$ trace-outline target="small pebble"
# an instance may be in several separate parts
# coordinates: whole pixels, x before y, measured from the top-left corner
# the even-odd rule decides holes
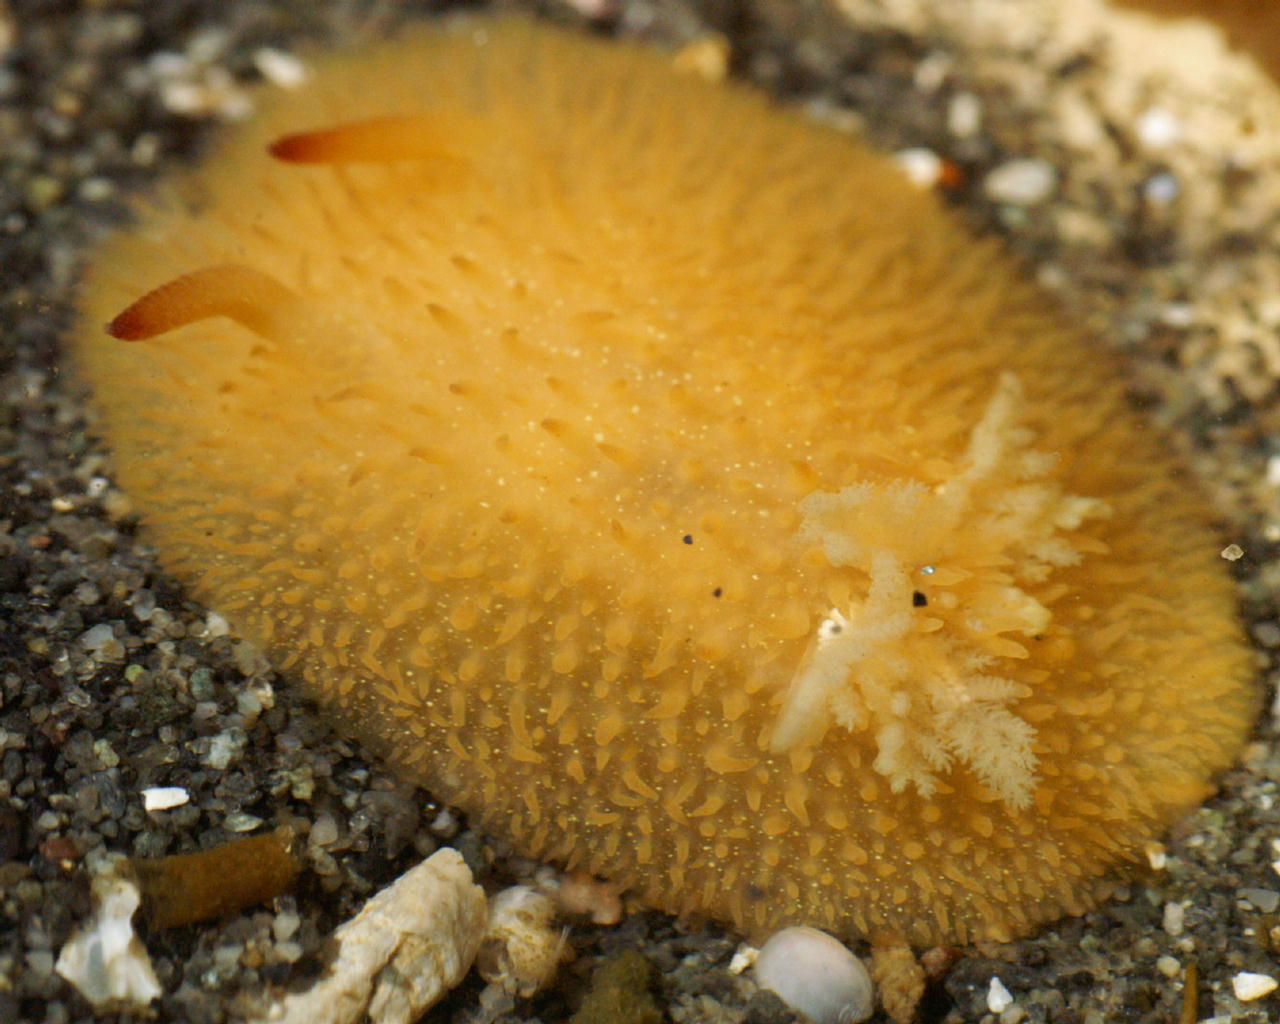
[[[79,642],[87,651],[97,654],[102,654],[114,647],[120,647],[114,635],[111,625],[103,622],[85,631],[79,638]]]
[[[918,90],[926,94],[936,92],[943,85],[954,70],[955,60],[951,54],[941,51],[935,51],[925,56],[920,62],[913,75],[914,84]]]
[[[1017,206],[1032,206],[1048,198],[1057,186],[1057,171],[1049,162],[1039,158],[1021,158],[1006,162],[988,173],[984,181],[984,191],[988,198],[995,202]]]
[[[1182,967],[1180,961],[1175,957],[1168,955],[1162,955],[1156,961],[1156,967],[1158,972],[1167,979],[1176,979],[1182,974]]]
[[[270,47],[262,47],[253,52],[252,59],[255,67],[269,83],[288,89],[295,88],[305,82],[308,76],[307,68],[301,60],[292,54]]]
[[[853,1024],[866,1020],[874,1010],[873,987],[869,974],[860,960],[835,938],[815,928],[800,926],[784,928],[772,935],[761,948],[756,959],[755,976],[759,986],[773,991],[790,1007],[807,1015],[817,1024]]]
[[[1190,327],[1195,321],[1195,309],[1190,303],[1173,301],[1165,303],[1160,310],[1160,319],[1167,327],[1183,329]]]
[[[1280,647],[1280,626],[1273,622],[1260,622],[1253,626],[1251,630],[1255,640],[1262,646],[1268,648]]]
[[[132,598],[131,605],[134,616],[141,622],[148,622],[155,613],[157,606],[156,598],[153,592],[144,589],[136,592]]]
[[[1249,972],[1240,972],[1235,975],[1232,980],[1233,991],[1237,999],[1243,1002],[1253,1001],[1264,997],[1275,991],[1280,983],[1274,978],[1265,974]]]
[[[207,702],[216,694],[211,671],[203,667],[198,667],[191,673],[190,682],[190,689],[191,695],[197,702]],[[160,609],[155,609],[152,614],[152,618],[156,618]],[[216,704],[214,710],[216,714]]]
[[[1179,903],[1170,902],[1165,904],[1162,919],[1162,925],[1165,932],[1172,937],[1180,936],[1183,930],[1185,917],[1185,908]]]
[[[339,832],[336,820],[331,815],[323,814],[318,816],[312,825],[309,836],[309,844],[314,847],[325,847],[331,845],[337,841]]]
[[[209,767],[218,771],[225,770],[245,746],[245,738],[243,734],[230,731],[225,731],[215,735],[211,738],[208,751],[202,760]]]
[[[297,913],[290,911],[283,911],[276,916],[272,923],[272,932],[277,943],[282,943],[291,939],[296,933],[301,924],[301,919]]]
[[[568,5],[585,18],[597,20],[616,16],[616,0],[567,0]]]
[[[1258,910],[1266,914],[1273,914],[1280,906],[1280,892],[1268,889],[1251,887],[1240,890],[1239,896],[1245,900]]]
[[[982,117],[982,104],[977,96],[969,92],[960,92],[953,96],[948,104],[947,115],[947,129],[956,138],[970,138],[977,135],[981,129]]]
[[[237,811],[227,815],[223,822],[223,828],[227,831],[233,833],[244,833],[251,832],[263,825],[263,818],[244,812]]]
[[[263,711],[263,706],[258,694],[251,690],[244,690],[237,695],[237,712],[249,719],[255,719]]]
[[[77,602],[86,606],[95,604],[100,600],[101,594],[97,587],[90,583],[86,582],[80,584],[75,588],[74,595]]]
[[[1224,548],[1220,553],[1222,558],[1228,561],[1234,562],[1243,557],[1244,553],[1243,549],[1237,544],[1233,543]]]
[[[95,176],[84,179],[78,187],[77,191],[80,198],[89,202],[98,202],[112,197],[115,193],[115,185],[109,178]]]
[[[922,147],[917,147],[898,151],[893,158],[895,162],[904,172],[913,185],[925,189],[933,187],[941,179],[943,164],[941,158],[932,150]]]
[[[1015,1002],[1006,1008],[999,1016],[999,1024],[1020,1024],[1027,1019],[1027,1012],[1022,1006]]]
[[[53,953],[48,950],[33,950],[27,953],[26,958],[28,968],[35,976],[46,977],[53,973],[55,963]]]
[[[997,976],[991,976],[987,996],[987,1007],[991,1013],[1001,1014],[1014,1002],[1011,994]]]
[[[46,209],[61,199],[65,190],[64,185],[55,178],[47,175],[34,175],[25,182],[25,199],[30,208],[37,213]]]
[[[120,762],[119,756],[113,748],[109,740],[105,739],[94,740],[93,747],[94,754],[103,768],[113,768],[118,766]]]
[[[244,950],[243,945],[229,943],[223,945],[215,946],[212,951],[212,955],[215,965],[225,971],[230,972],[237,966]]]

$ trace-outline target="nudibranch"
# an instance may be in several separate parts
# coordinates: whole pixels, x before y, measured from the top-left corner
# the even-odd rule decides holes
[[[935,944],[1014,935],[1100,900],[1168,824],[1205,797],[1246,736],[1258,699],[1220,548],[1195,487],[1125,401],[1118,368],[1023,279],[995,243],[976,239],[881,156],[744,88],[679,74],[662,54],[520,22],[470,21],[420,29],[366,52],[326,56],[306,88],[275,99],[100,252],[88,273],[74,354],[96,389],[103,431],[164,566],[265,651],[371,752],[529,854],[611,877],[659,909],[718,916],[755,935],[792,921],[877,940]]]

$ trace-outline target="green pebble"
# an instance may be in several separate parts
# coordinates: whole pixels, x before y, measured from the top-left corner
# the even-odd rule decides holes
[[[192,698],[198,701],[207,701],[214,697],[215,691],[213,680],[213,673],[206,666],[198,667],[191,673],[189,687]]]

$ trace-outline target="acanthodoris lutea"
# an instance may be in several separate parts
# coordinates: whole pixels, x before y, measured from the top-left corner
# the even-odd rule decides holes
[[[370,750],[524,852],[614,878],[660,909],[720,916],[755,934],[788,921],[916,944],[1007,936],[1092,904],[1170,821],[1203,798],[1246,734],[1256,701],[1230,586],[1198,496],[1124,400],[1116,368],[1023,282],[992,243],[976,240],[883,158],[748,91],[679,75],[663,55],[522,23],[470,22],[419,30],[369,52],[325,58],[304,90],[278,98],[98,254],[85,286],[75,354],[96,387],[103,428],[164,565],[268,653]]]

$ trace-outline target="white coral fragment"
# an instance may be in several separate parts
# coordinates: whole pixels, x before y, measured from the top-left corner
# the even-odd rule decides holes
[[[57,973],[70,983],[96,1008],[123,1005],[144,1008],[162,992],[154,972],[147,951],[132,929],[132,917],[140,902],[140,892],[123,855],[106,855],[92,867],[91,897],[95,912],[87,927],[74,933],[62,949],[55,966]]]
[[[487,927],[477,956],[476,967],[482,978],[512,994],[527,998],[543,988],[552,980],[566,951],[564,929],[553,926],[557,903],[551,897],[528,886],[515,886],[497,893],[490,902]]]
[[[1067,494],[1050,475],[1056,459],[1030,447],[1035,435],[1021,423],[1022,390],[1014,375],[1004,374],[972,434],[953,476],[932,487],[918,481],[858,482],[837,493],[815,492],[801,501],[801,538],[817,546],[834,566],[845,566],[866,576],[865,597],[848,609],[833,609],[822,622],[786,693],[770,742],[776,752],[819,741],[831,726],[872,733],[878,750],[873,766],[897,793],[910,786],[926,797],[935,791],[939,776],[958,762],[1012,807],[1027,806],[1036,781],[1035,729],[1016,713],[1016,703],[1030,694],[1011,667],[1002,674],[1001,661],[1017,663],[1029,655],[1023,640],[1042,636],[1052,626],[1052,610],[1037,595],[1056,568],[1075,564],[1098,546],[1090,537],[1073,533],[1087,521],[1110,513],[1098,499]]]
[[[482,888],[474,883],[470,871],[456,849],[443,848],[368,901],[358,915],[338,928],[333,937],[338,951],[326,974],[305,992],[285,997],[274,1005],[254,1024],[354,1024],[367,1018],[372,1024],[409,1024],[464,978],[475,958],[486,926],[487,906]]]

